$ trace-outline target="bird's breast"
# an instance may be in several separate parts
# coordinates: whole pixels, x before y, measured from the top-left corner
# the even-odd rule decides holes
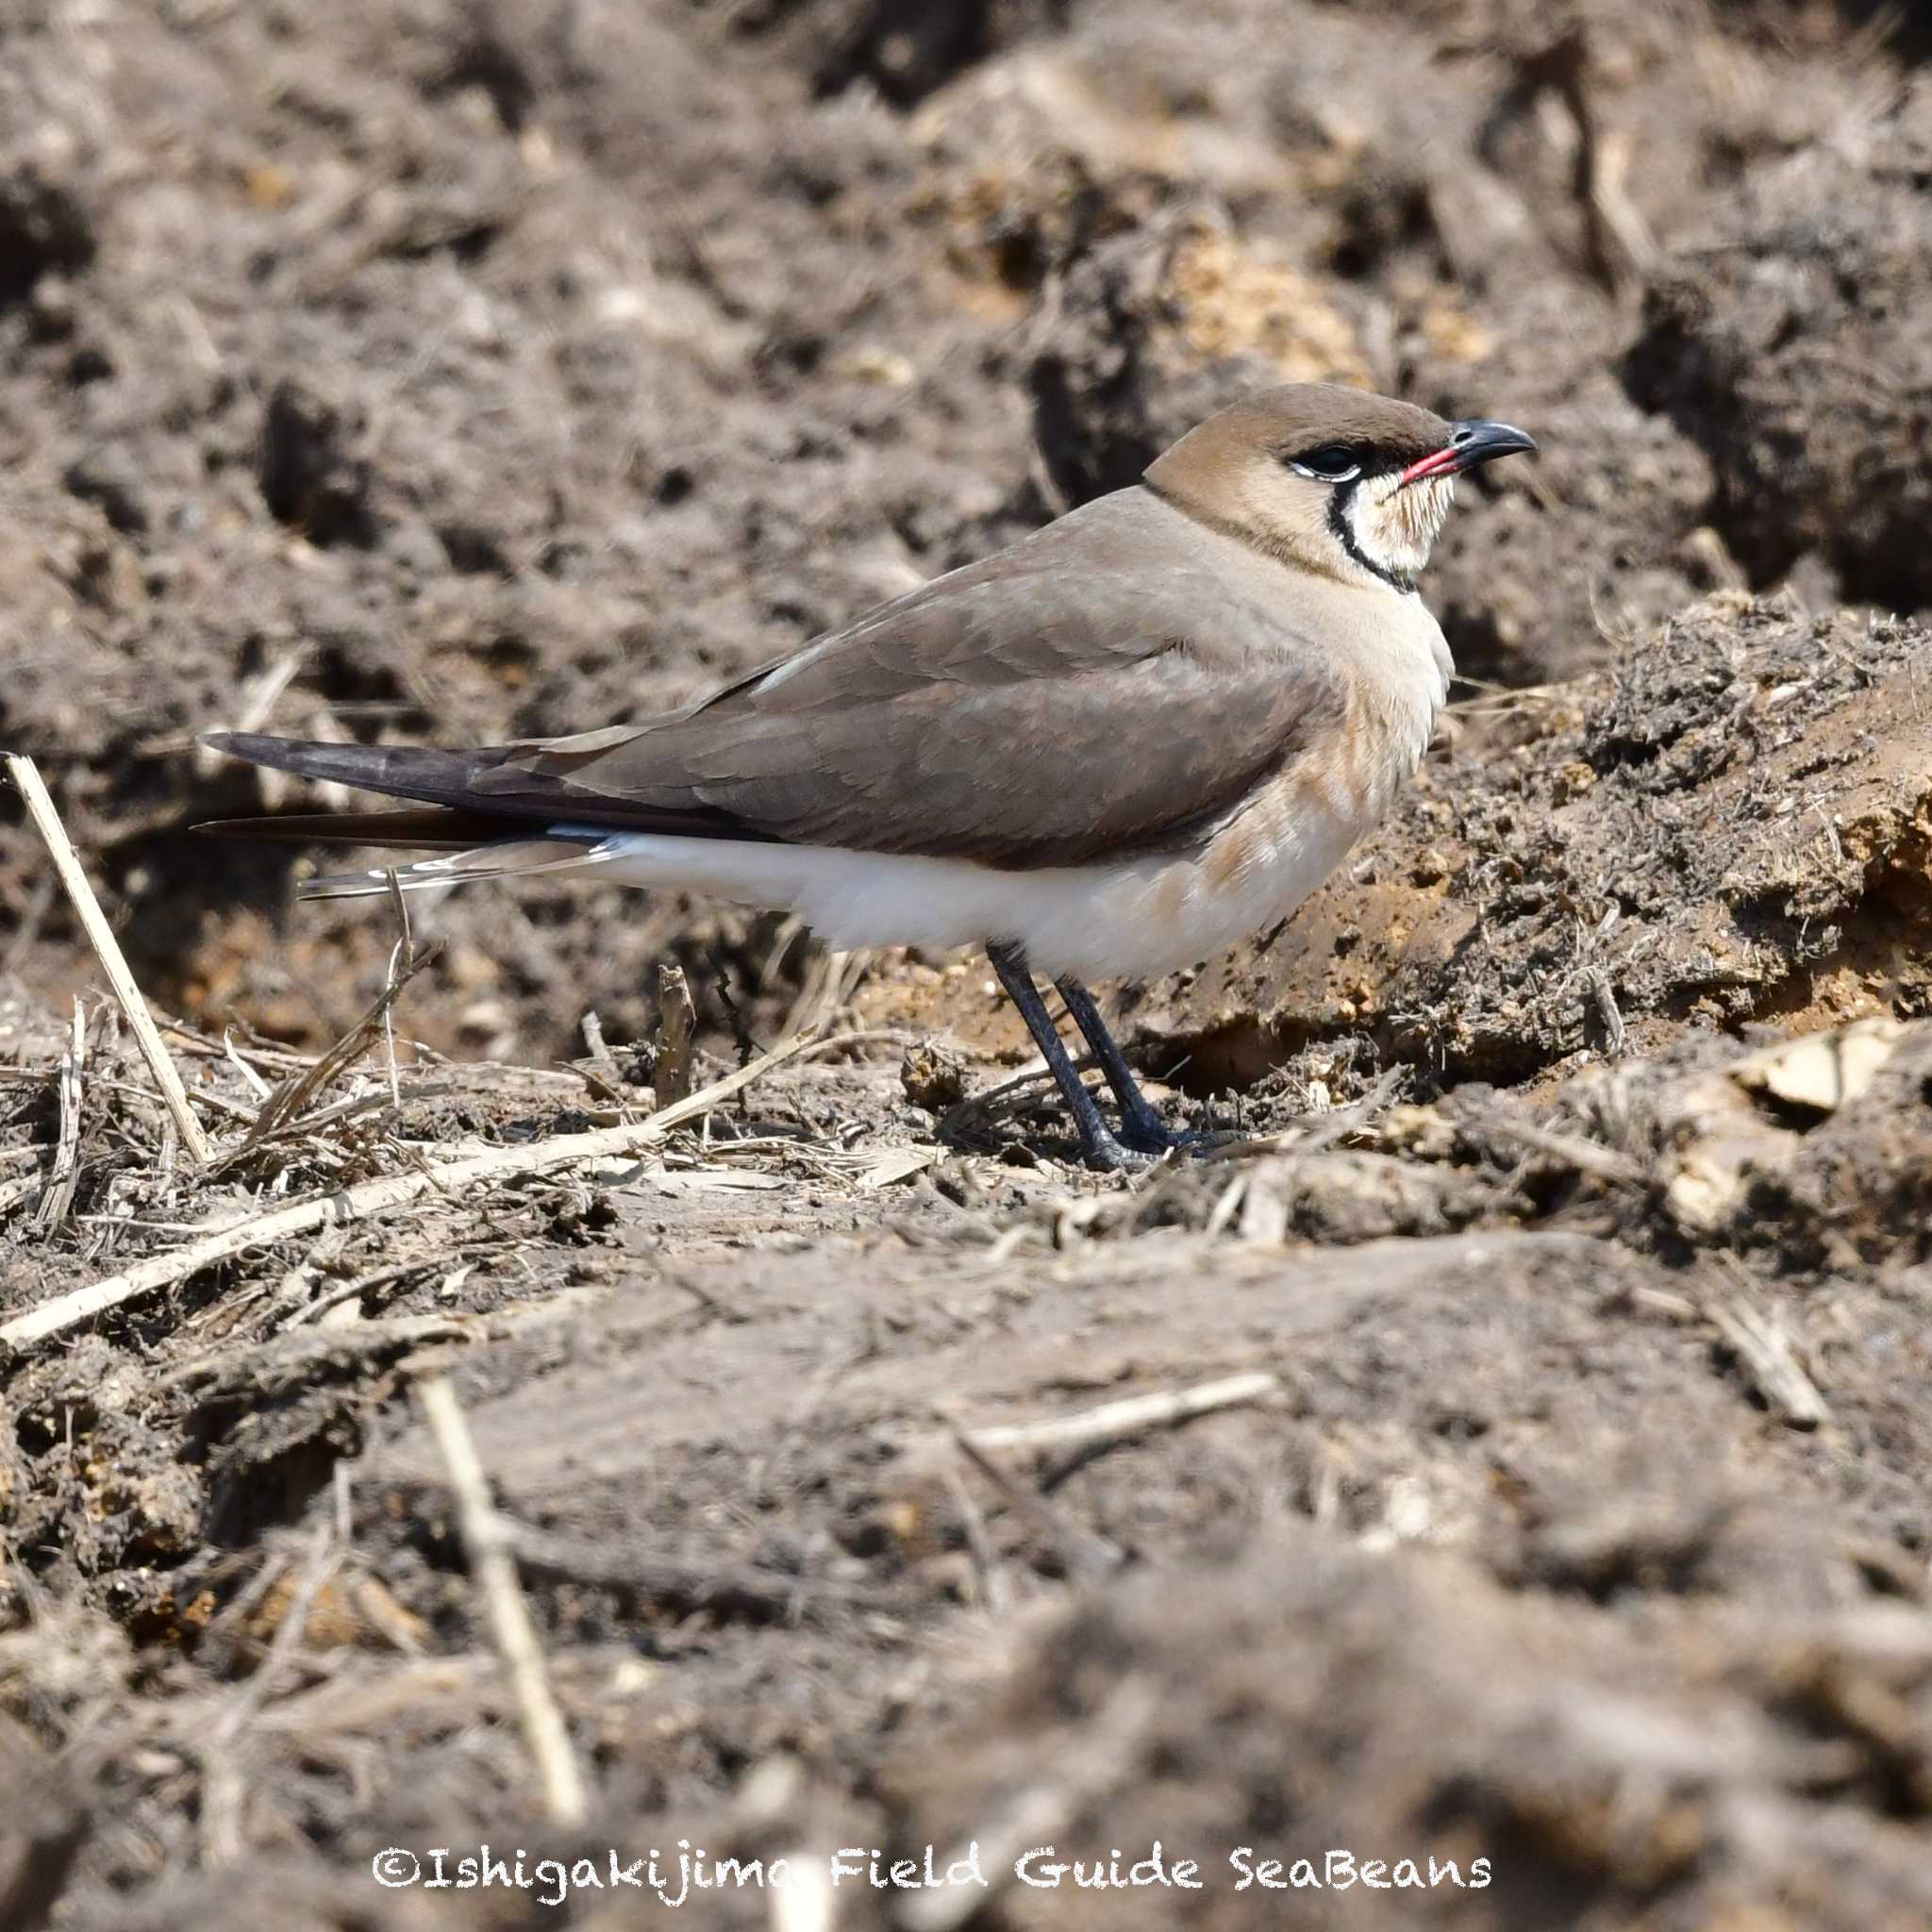
[[[1290,916],[1384,814],[1400,788],[1414,774],[1427,748],[1443,689],[1440,679],[1397,680],[1353,678],[1338,726],[1300,751],[1249,796],[1206,842],[1195,860],[1198,897],[1250,930]]]

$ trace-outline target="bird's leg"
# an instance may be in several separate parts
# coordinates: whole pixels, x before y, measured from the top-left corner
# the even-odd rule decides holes
[[[1182,1143],[1184,1137],[1170,1130],[1140,1088],[1123,1052],[1112,1038],[1091,993],[1075,979],[1067,974],[1055,982],[1072,1016],[1086,1038],[1118,1102],[1122,1116],[1122,1142],[1136,1152],[1161,1153]]]
[[[1116,1171],[1127,1164],[1126,1153],[1107,1124],[1093,1098],[1080,1079],[1034,982],[1023,951],[1017,945],[991,941],[987,947],[988,956],[1007,992],[1024,1018],[1074,1118],[1087,1165],[1105,1171]]]

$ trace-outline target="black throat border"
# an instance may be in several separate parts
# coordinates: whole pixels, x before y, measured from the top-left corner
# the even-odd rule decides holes
[[[1401,592],[1411,594],[1416,591],[1416,580],[1393,571],[1377,562],[1363,550],[1357,541],[1346,512],[1363,478],[1357,478],[1331,492],[1328,507],[1328,523],[1332,532],[1353,561]]]

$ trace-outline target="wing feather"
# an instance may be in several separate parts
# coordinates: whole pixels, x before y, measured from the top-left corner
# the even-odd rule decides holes
[[[1012,869],[1076,863],[1104,855],[1187,843],[1341,718],[1344,683],[1316,641],[1299,638],[1199,554],[1195,527],[1150,494],[1134,490],[1091,504],[1011,550],[928,585],[680,713],[595,739],[555,741],[512,751],[491,787],[560,782],[573,797],[658,812],[702,808],[760,838],[886,852],[969,858]]]
[[[584,734],[459,753],[305,744],[258,738],[213,740],[243,757],[464,811],[603,826],[971,858],[1007,869],[1040,868],[1187,844],[1219,822],[1343,715],[1344,684],[1320,641],[1283,628],[1279,600],[1257,595],[1255,575],[1221,570],[1199,527],[1148,491],[1132,489],[1090,504],[1010,549],[929,584],[678,712]]]

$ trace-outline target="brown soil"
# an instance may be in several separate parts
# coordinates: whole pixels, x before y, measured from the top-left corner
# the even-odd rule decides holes
[[[0,1926],[423,1928],[638,1924],[639,1892],[384,1889],[370,1870],[384,1846],[574,1859],[692,1848],[821,1873],[838,1846],[980,1859],[989,1888],[706,1891],[694,1924],[907,1931],[1027,1926],[1902,1927],[1932,1924],[1932,635],[1926,631],[1926,33],[1856,0],[1706,6],[887,0],[613,7],[394,0],[347,8],[25,6],[0,26],[0,739],[44,769],[224,1157],[194,1176],[17,812],[0,830],[0,1323],[249,1215],[649,1111],[665,962],[698,993],[705,1079],[819,1011],[825,1040],[643,1155],[343,1217],[178,1277],[0,1360]],[[1467,492],[1428,590],[1475,678],[1391,820],[1291,924],[1119,1004],[1164,1105],[1246,1133],[1212,1161],[1091,1179],[981,962],[890,957],[849,984],[778,921],[558,886],[449,901],[417,926],[443,948],[401,995],[394,1089],[380,1034],[258,1146],[246,1124],[376,993],[395,935],[379,908],[290,908],[290,859],[193,840],[194,820],[297,797],[192,749],[203,728],[460,739],[568,727],[662,704],[1108,489],[1219,401],[1281,375],[1351,379],[1524,423],[1546,453]],[[449,1374],[505,1515],[591,1817],[552,1824],[415,1382]],[[995,1433],[1238,1378],[1236,1406],[1084,1445]],[[1456,1861],[1434,1889],[1236,1888],[1263,1860]],[[1205,1888],[1024,1887],[1015,1857],[1144,1860],[1156,1838]]]

